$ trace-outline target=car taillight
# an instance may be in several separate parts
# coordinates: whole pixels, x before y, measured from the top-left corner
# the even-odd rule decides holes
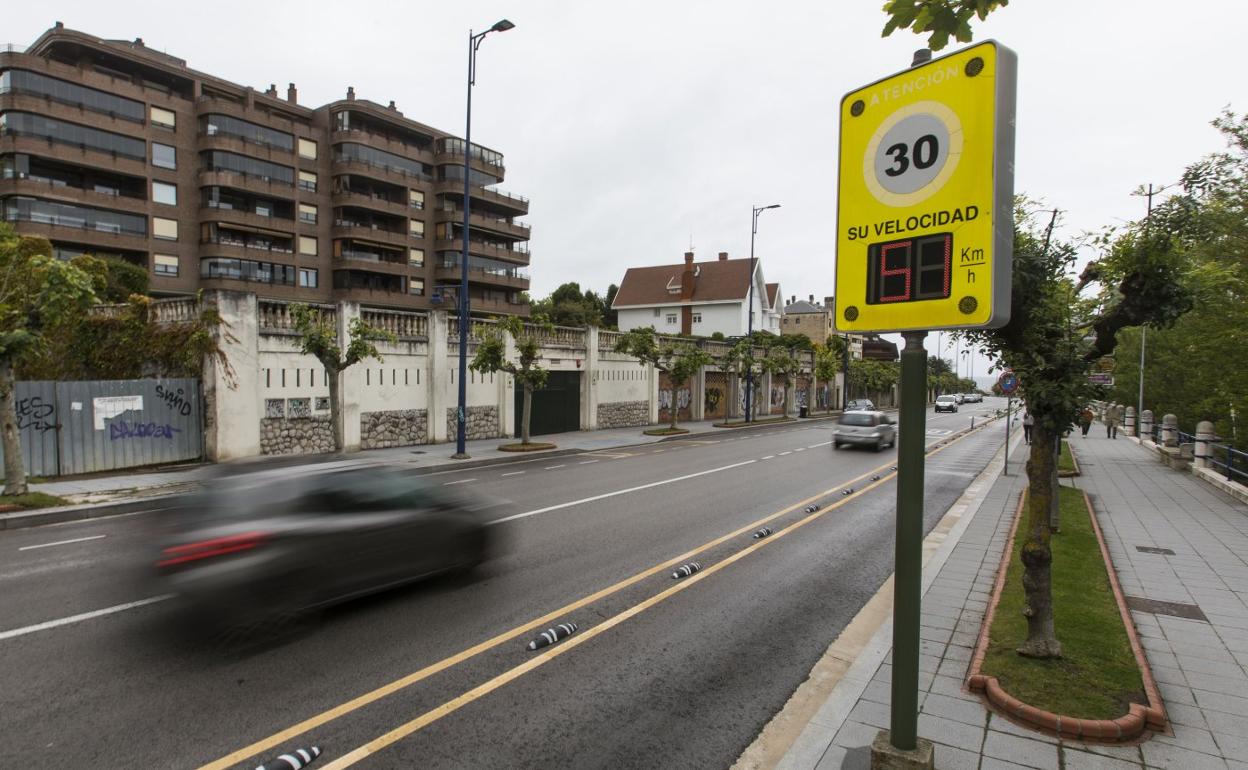
[[[245,533],[165,548],[163,552],[163,558],[157,562],[157,567],[168,567],[208,558],[211,558],[256,548],[268,539],[268,534],[263,532],[249,532]]]

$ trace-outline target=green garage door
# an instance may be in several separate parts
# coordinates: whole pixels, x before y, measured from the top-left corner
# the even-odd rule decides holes
[[[580,430],[580,388],[581,372],[551,371],[549,375],[546,387],[532,393],[531,435],[542,435]],[[523,408],[523,388],[516,388],[514,436],[520,437]]]

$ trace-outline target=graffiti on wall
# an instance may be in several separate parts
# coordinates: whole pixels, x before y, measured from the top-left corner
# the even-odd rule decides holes
[[[42,433],[56,429],[55,408],[54,404],[45,402],[40,396],[33,396],[28,398],[18,399],[16,404],[17,422],[17,430],[22,431],[28,429]]]

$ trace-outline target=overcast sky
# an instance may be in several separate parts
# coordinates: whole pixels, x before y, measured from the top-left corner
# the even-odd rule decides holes
[[[501,188],[531,198],[532,293],[539,298],[569,279],[602,292],[630,266],[678,262],[691,243],[700,260],[722,251],[748,257],[751,205],[783,204],[762,216],[756,249],[768,281],[780,281],[785,297],[833,294],[839,98],[846,92],[906,66],[923,39],[906,31],[882,40],[882,0],[783,2],[493,2],[335,2],[91,3],[7,3],[2,42],[27,45],[55,22],[106,38],[143,38],[146,44],[187,60],[190,67],[256,88],[297,82],[301,104],[313,107],[344,96],[350,84],[361,98],[396,103],[407,117],[463,135],[467,34],[507,17],[517,28],[488,38],[479,52],[473,139],[505,154],[508,178]],[[1020,66],[1015,188],[1064,210],[1069,235],[1142,216],[1144,201],[1129,194],[1138,184],[1173,182],[1188,163],[1223,146],[1209,123],[1225,105],[1245,109],[1238,86],[1248,6],[1228,0],[1175,3],[1171,0],[1017,0],[976,27],[976,41],[992,37],[1017,51]]]

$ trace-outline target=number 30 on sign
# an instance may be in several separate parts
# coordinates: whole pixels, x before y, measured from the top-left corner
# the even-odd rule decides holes
[[[839,330],[872,332],[995,327],[1008,321],[1011,278],[1015,56],[1010,50],[990,40],[849,92],[842,100],[837,238],[836,321]]]

